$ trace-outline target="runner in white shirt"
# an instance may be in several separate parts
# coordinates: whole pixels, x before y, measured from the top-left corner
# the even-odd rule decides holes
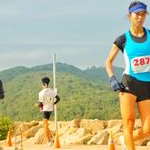
[[[60,99],[58,95],[57,96],[57,92],[50,88],[49,87],[50,79],[47,77],[43,77],[41,81],[42,81],[42,85],[43,89],[39,92],[39,96],[38,105],[43,113],[43,125],[45,130],[46,136],[48,140],[49,145],[51,145],[53,141],[52,142],[52,138],[53,140],[51,132],[48,126],[48,120],[49,120],[52,113],[53,112],[54,104],[58,104],[57,103]]]

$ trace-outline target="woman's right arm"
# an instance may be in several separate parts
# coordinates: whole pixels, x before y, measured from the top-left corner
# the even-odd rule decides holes
[[[109,54],[106,60],[105,66],[106,64],[106,70],[108,74],[109,78],[113,76],[114,76],[113,65],[113,63],[120,50],[119,49],[114,43]]]

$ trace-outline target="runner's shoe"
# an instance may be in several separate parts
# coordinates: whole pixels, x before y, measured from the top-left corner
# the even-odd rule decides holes
[[[54,142],[54,138],[52,137],[50,141],[46,144],[44,145],[49,146],[53,146]]]

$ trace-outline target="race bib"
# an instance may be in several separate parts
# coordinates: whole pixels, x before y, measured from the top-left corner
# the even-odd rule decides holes
[[[54,98],[52,97],[47,97],[45,100],[46,104],[51,105],[53,105],[54,101]]]
[[[136,57],[131,60],[131,64],[132,70],[134,73],[137,73],[150,72],[150,56],[143,56],[141,57]]]

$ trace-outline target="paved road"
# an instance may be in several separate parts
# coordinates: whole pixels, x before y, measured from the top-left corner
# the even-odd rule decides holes
[[[58,149],[63,150],[108,150],[108,146],[98,145],[81,145],[83,146],[79,145],[73,145],[71,146],[60,146],[62,147]],[[23,150],[53,150],[57,149],[53,147],[54,146],[50,147],[45,145],[40,145],[28,143],[27,145],[27,143],[23,146]],[[141,146],[143,147],[139,146],[141,147],[136,147],[136,150],[150,150],[150,146],[145,146],[147,147]],[[4,150],[15,150],[15,148],[13,146],[11,147],[4,146]],[[116,150],[122,150],[120,146],[118,146],[120,145],[116,146]]]

